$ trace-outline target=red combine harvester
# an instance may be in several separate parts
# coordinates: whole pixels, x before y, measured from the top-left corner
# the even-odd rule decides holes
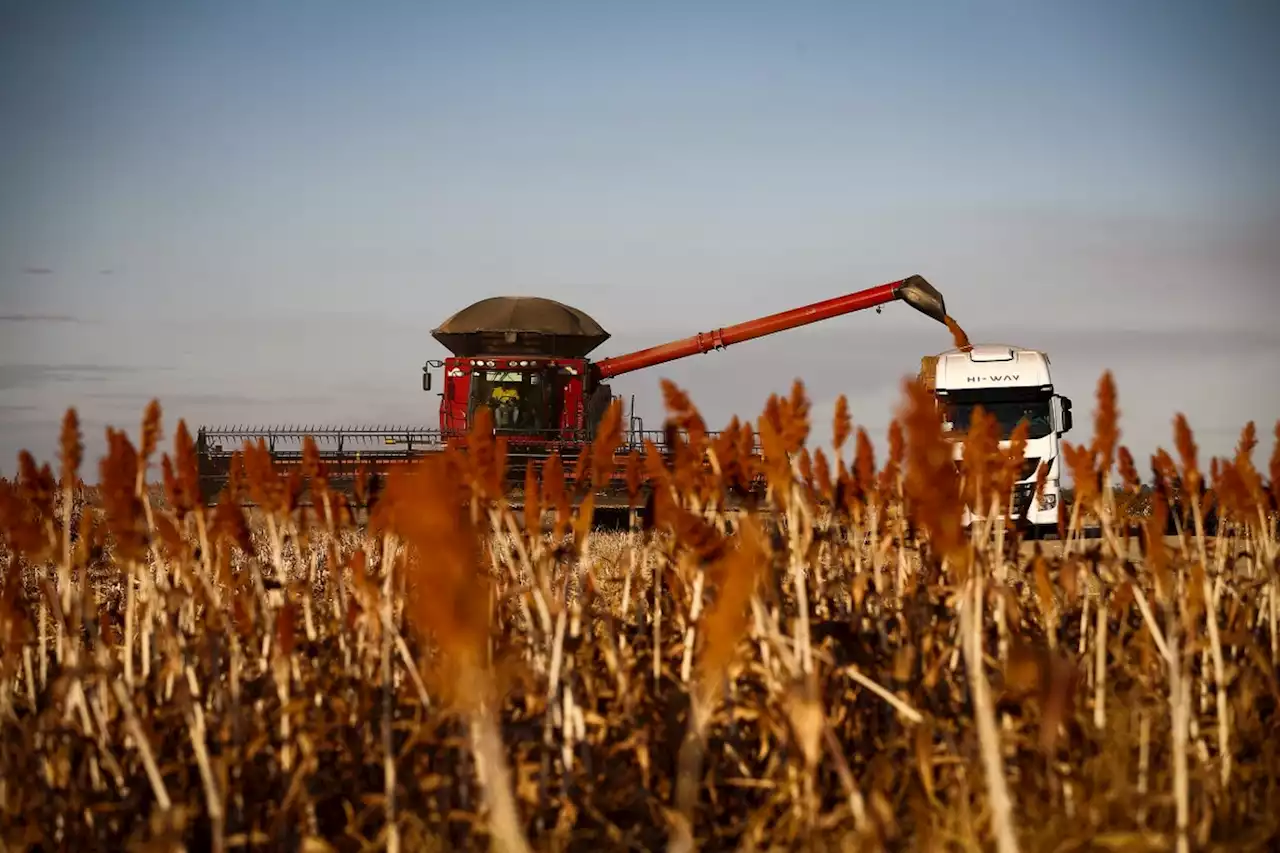
[[[357,473],[363,469],[375,481],[391,467],[464,440],[478,406],[491,407],[496,433],[507,437],[508,485],[513,505],[520,505],[527,462],[539,466],[556,451],[569,470],[594,437],[595,428],[614,398],[607,379],[815,322],[901,300],[942,324],[946,318],[944,299],[922,276],[915,276],[627,354],[592,361],[587,356],[611,336],[586,313],[553,300],[536,297],[497,297],[481,300],[452,316],[431,334],[454,355],[424,364],[422,390],[433,389],[433,368],[443,368],[437,428],[390,427],[199,428],[196,439],[202,493],[207,503],[214,504],[228,479],[232,454],[247,442],[263,441],[278,467],[298,466],[304,437],[315,440],[332,485],[349,494]],[[642,420],[631,413],[625,425],[619,452],[643,452],[646,439],[665,452],[665,430],[645,430]],[[612,487],[595,496],[597,509],[628,509],[629,502],[620,472]]]

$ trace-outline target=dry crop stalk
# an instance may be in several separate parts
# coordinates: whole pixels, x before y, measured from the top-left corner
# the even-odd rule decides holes
[[[995,723],[987,682],[982,670],[981,618],[983,589],[980,577],[975,573],[964,588],[970,593],[964,600],[965,605],[960,613],[962,634],[986,778],[992,802],[992,819],[998,850],[1002,853],[1015,853],[1019,849],[1012,819],[1012,803],[1009,795],[1002,757],[999,733]]]

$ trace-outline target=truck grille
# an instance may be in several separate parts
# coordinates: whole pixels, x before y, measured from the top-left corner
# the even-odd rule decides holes
[[[1041,462],[1042,457],[1028,457],[1024,461],[1018,475],[1019,480],[1026,481],[1015,483],[1010,500],[1009,514],[1012,518],[1019,519],[1024,517],[1034,498],[1036,485],[1035,476]],[[958,475],[963,473],[962,461],[958,460],[952,460]]]
[[[1013,491],[1012,500],[1011,513],[1014,518],[1022,518],[1027,511],[1034,497],[1035,489],[1035,482],[1016,484]]]

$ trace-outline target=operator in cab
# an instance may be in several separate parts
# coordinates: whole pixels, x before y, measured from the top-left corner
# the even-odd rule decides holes
[[[517,428],[520,414],[520,401],[518,388],[510,385],[505,386],[500,384],[494,387],[491,394],[490,405],[494,413],[495,426],[500,429],[512,429]]]

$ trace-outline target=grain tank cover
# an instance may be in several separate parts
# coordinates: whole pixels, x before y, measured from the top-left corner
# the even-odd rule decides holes
[[[504,296],[483,299],[461,310],[432,331],[432,336],[456,356],[465,357],[485,355],[539,355],[569,358],[584,357],[609,338],[610,334],[585,312],[551,299],[539,297]]]

